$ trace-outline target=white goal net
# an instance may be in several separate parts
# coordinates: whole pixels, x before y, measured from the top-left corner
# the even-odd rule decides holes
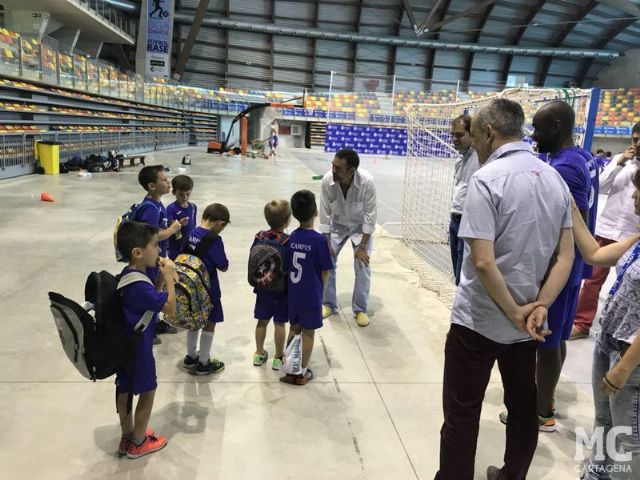
[[[411,104],[407,108],[408,149],[405,170],[403,207],[402,212],[402,233],[405,252],[403,262],[420,274],[422,284],[449,300],[453,299],[455,292],[448,235],[454,180],[454,165],[458,154],[452,146],[450,133],[452,120],[462,114],[471,114],[497,98],[507,98],[518,102],[522,105],[526,118],[525,135],[532,134],[531,121],[534,113],[545,103],[559,99],[567,101],[576,110],[576,144],[583,145],[587,122],[591,90],[525,89],[509,89],[499,93],[472,97],[467,100],[448,104]]]

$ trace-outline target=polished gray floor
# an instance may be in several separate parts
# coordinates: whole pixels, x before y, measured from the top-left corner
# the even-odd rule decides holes
[[[4,343],[0,353],[0,479],[306,479],[432,479],[438,463],[444,337],[448,328],[449,310],[430,291],[420,288],[416,274],[398,265],[392,253],[397,241],[384,235],[375,239],[370,327],[357,328],[349,308],[353,274],[349,255],[341,255],[338,284],[341,313],[330,318],[318,333],[312,363],[317,379],[301,389],[279,383],[276,371],[251,366],[254,343],[253,296],[245,278],[248,249],[255,231],[263,225],[262,207],[270,198],[288,198],[294,191],[305,187],[319,193],[319,182],[312,180],[313,171],[296,158],[306,152],[282,151],[276,166],[267,161],[208,155],[201,150],[190,149],[194,163],[189,172],[195,182],[193,199],[201,208],[214,201],[228,205],[232,222],[223,235],[232,267],[221,278],[226,321],[216,331],[213,354],[227,363],[227,370],[215,376],[195,378],[178,368],[185,349],[183,333],[167,337],[156,350],[159,384],[151,426],[170,438],[164,451],[138,460],[118,459],[115,454],[119,436],[112,381],[90,383],[75,372],[63,353],[48,307],[47,292],[53,290],[80,300],[86,275],[92,270],[122,268],[113,259],[112,233],[115,217],[141,198],[136,166],[118,174],[95,174],[88,179],[72,175],[24,177],[0,182],[0,242],[5,252],[0,283]],[[557,392],[561,426],[557,433],[541,435],[530,479],[575,479],[575,426],[591,427],[593,405],[585,383],[564,377]],[[496,417],[503,408],[500,378],[494,371],[483,410],[477,457],[477,479],[482,479],[487,465],[501,463],[505,430]],[[175,173],[185,149],[156,153],[149,161],[170,165]],[[396,195],[381,195],[382,201],[397,209]],[[40,203],[39,194],[47,190],[57,202]],[[273,352],[270,329],[266,348]]]

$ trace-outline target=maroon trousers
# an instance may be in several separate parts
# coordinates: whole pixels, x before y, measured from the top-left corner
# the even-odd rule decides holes
[[[585,280],[579,296],[574,324],[574,327],[582,333],[588,333],[591,327],[597,311],[600,291],[609,274],[610,268],[606,267],[593,267],[593,272],[591,277]],[[616,241],[597,236],[596,240],[601,247],[614,243]]]
[[[538,435],[537,396],[535,378],[537,343],[533,341],[511,344],[497,343],[463,326],[452,324],[446,340],[443,397],[444,423],[441,430],[440,457],[440,468],[435,480],[473,480],[477,441],[482,404],[494,362],[498,362],[504,388],[504,400],[508,413],[508,424],[506,428],[506,449],[500,478],[507,480],[524,480],[526,476],[537,446]]]

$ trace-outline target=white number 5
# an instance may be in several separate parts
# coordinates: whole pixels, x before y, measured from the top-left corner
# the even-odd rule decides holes
[[[299,262],[299,260],[304,260],[306,256],[306,253],[298,252],[294,252],[292,260],[293,265],[296,270],[295,272],[291,272],[290,275],[291,282],[295,284],[300,282],[302,275],[303,271],[302,270],[302,266]]]

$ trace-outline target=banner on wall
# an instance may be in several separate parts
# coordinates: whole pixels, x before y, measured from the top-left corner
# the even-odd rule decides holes
[[[342,148],[350,148],[354,149],[361,154],[375,154],[406,155],[407,147],[407,134],[406,129],[360,125],[340,124],[328,124],[326,129],[325,142],[325,152],[335,152]]]
[[[173,21],[173,0],[147,0],[147,36],[146,41],[147,45],[146,52],[146,75],[151,76],[156,76],[169,77],[171,65],[171,45]]]

